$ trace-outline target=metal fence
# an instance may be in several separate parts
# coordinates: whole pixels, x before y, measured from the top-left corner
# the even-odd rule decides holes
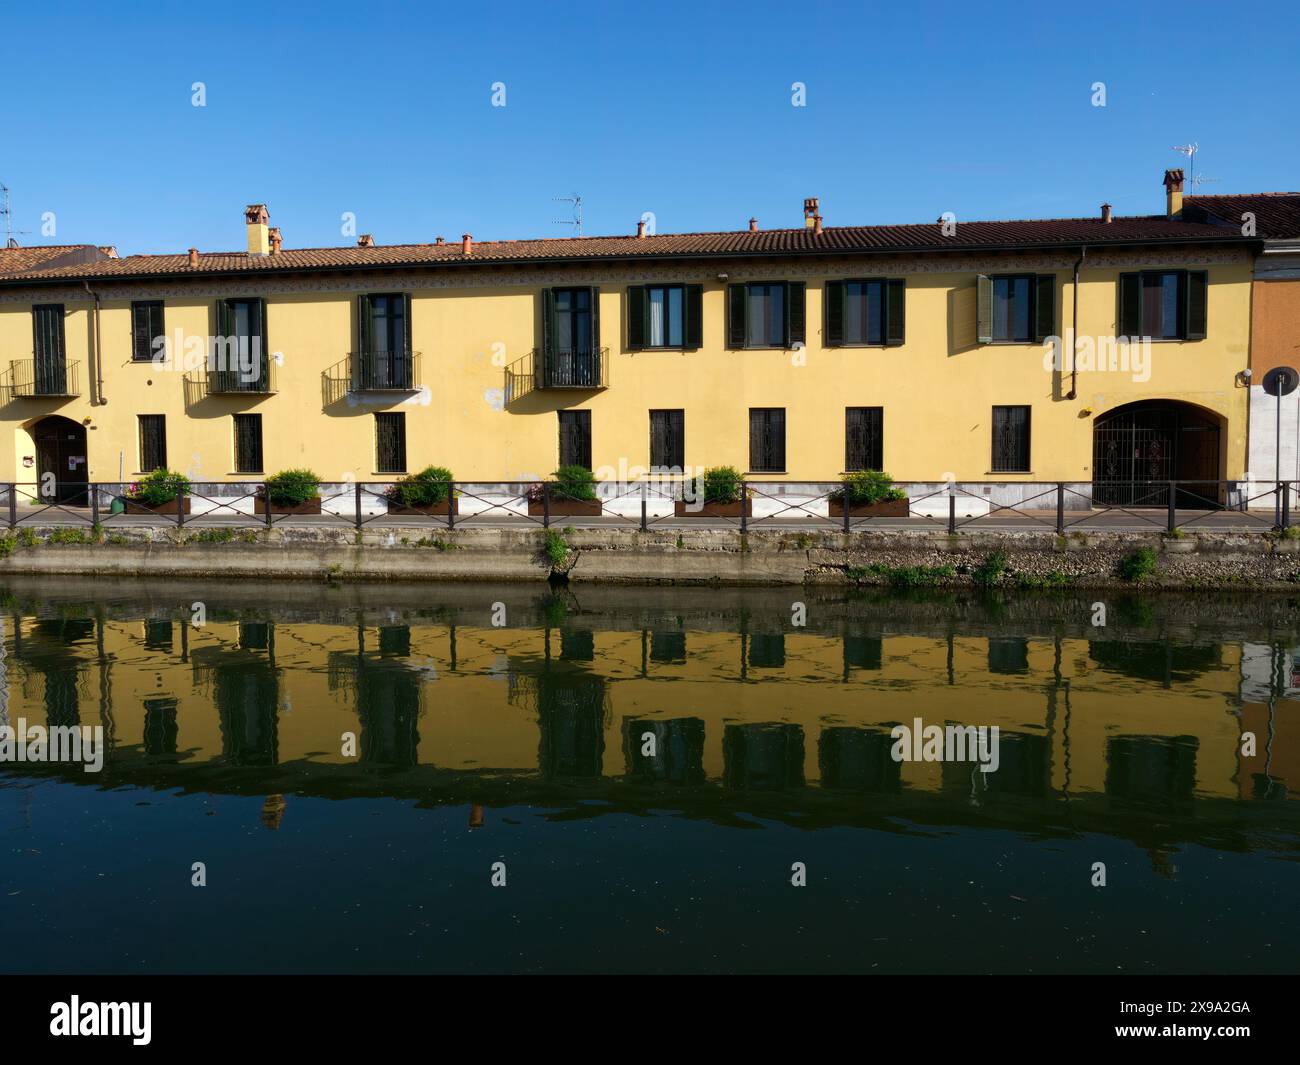
[[[652,478],[627,482],[595,482],[588,493],[552,481],[444,482],[441,502],[428,506],[402,506],[391,492],[392,482],[321,484],[319,495],[293,507],[270,502],[263,482],[196,482],[172,498],[145,502],[127,482],[39,482],[0,484],[0,519],[11,528],[53,524],[97,526],[159,524],[248,527],[294,524],[364,527],[377,524],[454,529],[465,525],[578,525],[643,530],[704,525],[748,531],[755,528],[843,530],[933,528],[953,533],[993,528],[1070,532],[1136,528],[1171,532],[1195,528],[1263,531],[1290,528],[1292,500],[1300,482],[1127,482],[1122,504],[1098,502],[1116,496],[1089,482],[914,482],[895,485],[907,498],[857,505],[839,482],[742,481],[727,500],[706,500],[696,479]]]

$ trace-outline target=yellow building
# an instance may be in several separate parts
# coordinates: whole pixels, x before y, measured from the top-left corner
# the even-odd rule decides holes
[[[732,465],[756,482],[833,481],[848,469],[884,468],[901,482],[1068,482],[1107,501],[1125,501],[1129,482],[1155,480],[1231,481],[1244,473],[1253,262],[1261,242],[1225,225],[1182,218],[1181,171],[1167,174],[1166,211],[1152,216],[1029,221],[838,227],[824,225],[813,199],[800,228],[696,234],[626,236],[382,246],[363,236],[355,248],[285,249],[262,204],[247,208],[247,251],[118,257],[110,249],[0,250],[0,480],[31,484],[52,471],[68,499],[86,482],[129,482],[158,465],[182,471],[196,482],[247,483],[286,468],[309,467],[327,482],[384,482],[434,463],[466,482],[546,477],[562,463],[586,464],[604,478],[634,479],[644,469]]]

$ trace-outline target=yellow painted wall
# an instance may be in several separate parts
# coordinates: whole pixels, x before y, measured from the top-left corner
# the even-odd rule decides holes
[[[1220,477],[1238,478],[1244,466],[1247,397],[1233,377],[1248,364],[1252,265],[1244,258],[1209,265],[1208,339],[1198,342],[1154,344],[1151,377],[1145,384],[1115,372],[1080,373],[1077,401],[1065,401],[1069,380],[1044,369],[1041,345],[963,345],[962,336],[973,336],[975,269],[910,271],[907,262],[875,269],[874,275],[907,278],[906,343],[900,347],[829,349],[822,346],[823,279],[868,274],[864,267],[819,274],[778,266],[729,279],[807,279],[808,344],[801,358],[790,351],[733,351],[725,349],[725,288],[708,265],[670,279],[704,281],[704,347],[692,353],[626,351],[625,286],[655,279],[654,269],[548,279],[548,283],[600,283],[601,343],[612,351],[608,390],[599,393],[535,392],[502,410],[504,370],[492,360],[496,350],[510,363],[540,343],[540,282],[500,280],[413,289],[413,336],[427,393],[412,400],[322,405],[321,372],[345,359],[353,344],[355,294],[401,290],[390,277],[323,292],[258,291],[241,278],[239,292],[268,298],[268,346],[283,356],[273,396],[212,396],[186,407],[182,373],[130,362],[130,298],[152,298],[148,285],[115,294],[105,282],[102,321],[105,406],[90,404],[91,304],[82,289],[66,290],[68,359],[80,361],[78,399],[12,399],[0,406],[0,477],[35,481],[21,458],[35,453],[27,429],[38,417],[58,413],[87,424],[91,480],[112,481],[138,473],[137,413],[166,414],[169,464],[198,480],[250,479],[233,475],[233,412],[262,412],[267,472],[306,464],[327,481],[392,479],[375,474],[373,411],[405,410],[411,470],[431,463],[450,467],[458,479],[498,480],[548,475],[558,463],[557,409],[591,409],[594,467],[648,466],[650,408],[685,408],[687,465],[747,467],[749,407],[786,407],[788,472],[766,480],[834,480],[844,467],[844,407],[884,406],[884,465],[898,480],[941,480],[949,471],[962,480],[1091,480],[1092,418],[1124,403],[1143,398],[1179,399],[1204,407],[1224,419]],[[1026,476],[991,472],[991,406],[1028,403],[1032,408],[1032,472]],[[1124,265],[1087,267],[1080,288],[1080,333],[1113,336],[1116,331],[1116,280]],[[31,301],[17,288],[0,293],[0,361],[32,358]],[[165,329],[207,336],[216,288],[199,295],[166,295]],[[1057,329],[1070,325],[1071,271],[1059,269]],[[1020,267],[1012,260],[985,265],[985,272],[1012,272]],[[1160,265],[1148,255],[1139,268]]]

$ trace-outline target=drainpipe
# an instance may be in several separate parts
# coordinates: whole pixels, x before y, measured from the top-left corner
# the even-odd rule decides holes
[[[1080,274],[1081,268],[1086,256],[1086,245],[1080,248],[1080,255],[1074,264],[1073,273],[1072,300],[1073,304],[1072,317],[1071,386],[1066,398],[1072,401],[1077,398],[1077,352],[1078,338],[1077,334],[1078,318],[1078,295]]]
[[[93,363],[88,374],[88,382],[91,388],[90,405],[101,405],[105,402],[102,396],[103,384],[101,372],[102,360],[101,349],[100,298],[99,294],[91,289],[88,282],[83,282],[83,286],[94,302],[94,332]]]

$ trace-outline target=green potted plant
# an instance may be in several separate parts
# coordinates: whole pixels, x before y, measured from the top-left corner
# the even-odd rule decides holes
[[[579,465],[560,466],[553,474],[551,483],[531,485],[528,494],[528,512],[530,516],[540,516],[547,512],[554,516],[570,516],[597,517],[602,514],[602,505],[596,493],[596,480],[591,470]]]
[[[894,486],[891,475],[879,470],[864,470],[843,475],[841,487],[828,495],[830,517],[844,517],[846,506],[850,516],[866,516],[908,517],[910,510],[908,494]]]
[[[743,477],[733,466],[707,468],[704,472],[701,484],[697,483],[694,494],[690,494],[689,481],[686,498],[675,499],[674,512],[676,517],[736,517],[752,515],[752,493],[743,487]]]
[[[306,469],[290,469],[275,474],[267,478],[264,485],[255,498],[255,513],[266,514],[268,502],[272,513],[289,514],[321,514],[320,479],[314,472]]]
[[[458,514],[456,493],[453,486],[454,476],[448,468],[429,466],[418,472],[397,480],[384,491],[389,514],[402,515],[439,515]]]
[[[124,513],[138,515],[160,514],[177,515],[178,502],[185,514],[190,514],[190,500],[188,495],[192,483],[183,474],[163,468],[154,470],[129,487],[124,499]]]

